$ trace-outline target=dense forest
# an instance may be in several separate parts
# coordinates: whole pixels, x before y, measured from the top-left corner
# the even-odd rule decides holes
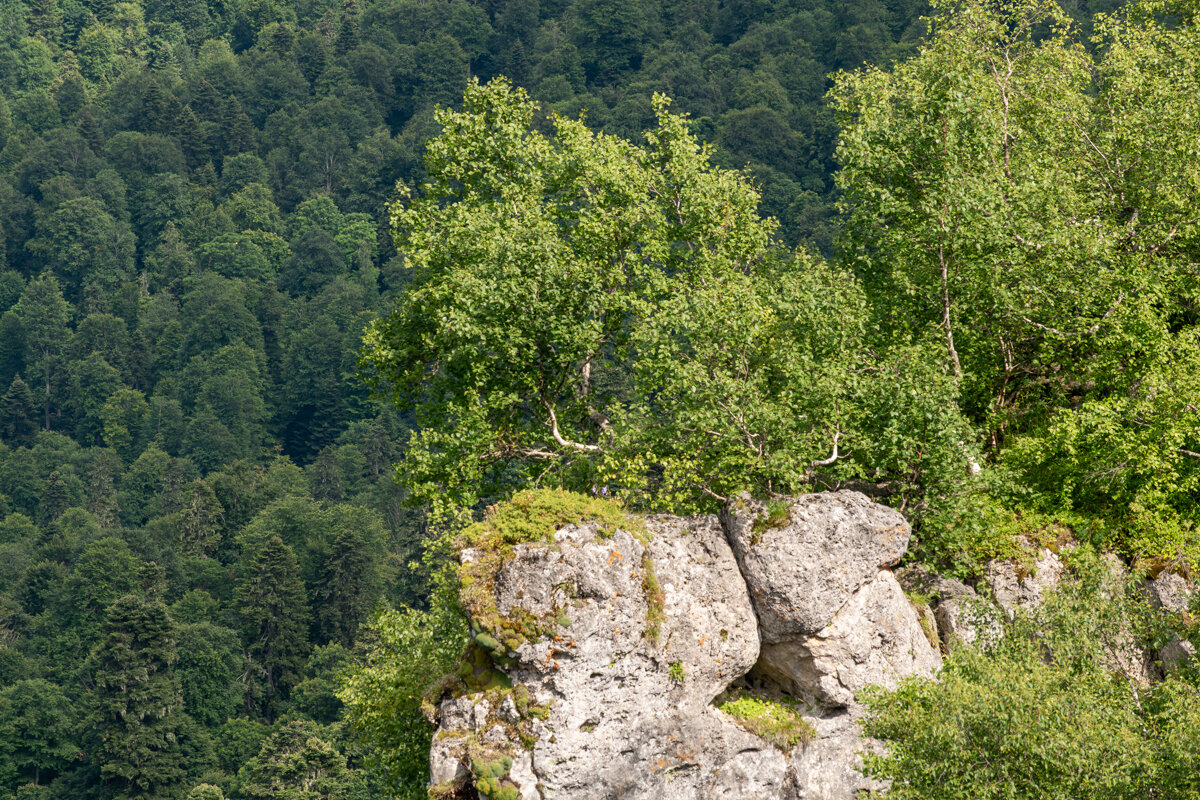
[[[232,797],[268,797],[308,760],[319,765],[322,798],[384,794],[342,722],[335,677],[349,659],[359,625],[381,604],[423,604],[423,579],[409,569],[423,525],[390,475],[407,431],[406,419],[370,398],[355,369],[363,328],[405,290],[406,274],[393,246],[386,209],[398,182],[417,184],[435,107],[459,104],[469,76],[509,75],[558,110],[633,139],[652,121],[651,92],[668,91],[728,166],[748,165],[765,190],[763,209],[784,221],[779,235],[831,248],[833,121],[823,99],[830,70],[909,53],[919,27],[919,4],[738,4],[567,2],[129,2],[7,2],[0,13],[0,553],[0,797],[178,797],[203,782]],[[143,675],[145,691],[124,698],[120,686]]]
[[[459,522],[528,483],[618,490],[639,508],[709,509],[733,492],[867,484],[918,522],[922,559],[965,575],[1013,532],[1060,524],[1126,556],[1195,563],[1197,510],[1195,280],[1194,71],[1195,44],[1155,29],[1092,22],[1117,2],[1078,2],[1014,34],[957,27],[926,48],[928,5],[908,0],[780,0],[773,2],[558,0],[133,1],[7,0],[0,16],[0,798],[368,798],[420,792],[422,736],[409,698],[387,698],[371,672],[400,647],[404,687],[456,654],[462,625],[438,602],[440,543]],[[637,209],[646,252],[674,253],[738,216],[738,240],[719,245],[703,276],[737,279],[681,305],[662,275],[636,275],[557,366],[542,359],[522,375],[437,374],[497,332],[558,352],[526,318],[485,317],[452,343],[428,322],[477,288],[445,264],[487,264],[496,249],[552,240],[553,229],[505,239],[485,201],[496,174],[454,171],[469,154],[533,167],[511,183],[514,200],[565,225],[593,220],[558,194],[582,173],[609,189],[595,207]],[[652,187],[697,173],[694,197],[726,203],[694,231],[672,231],[604,172],[628,156],[624,140],[659,154],[629,173]],[[734,396],[749,411],[758,458],[714,443],[712,404]],[[1030,99],[1002,118],[977,69],[1015,40],[1028,50],[999,92]],[[777,371],[747,376],[718,364],[730,336],[747,336]],[[471,139],[470,115],[490,109],[520,130],[485,147]],[[579,309],[543,296],[531,310],[561,336]],[[1082,129],[1096,153],[1127,155],[1134,167],[1112,171],[1077,147]],[[1171,30],[1194,36],[1189,14],[1148,6]],[[725,398],[696,394],[697,374],[718,375]],[[919,91],[944,74],[961,80],[943,96]],[[558,395],[531,392],[526,377],[560,380]],[[671,281],[695,278],[683,260],[663,272]],[[447,253],[443,234],[452,227],[469,246]],[[510,282],[505,314],[529,300]],[[805,321],[790,328],[750,325],[758,319]],[[597,273],[569,273],[590,293]],[[632,329],[629,319],[682,322]],[[554,130],[558,144],[525,151]],[[454,451],[457,430],[479,435]]]

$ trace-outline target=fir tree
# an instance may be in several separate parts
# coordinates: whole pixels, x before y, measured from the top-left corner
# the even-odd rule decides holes
[[[261,548],[251,561],[237,592],[237,601],[243,622],[251,664],[246,701],[248,707],[271,721],[276,716],[291,687],[300,680],[307,647],[307,608],[299,564],[292,550],[277,536],[272,536]]]
[[[0,439],[11,445],[28,445],[37,429],[34,417],[36,410],[33,394],[28,386],[18,374],[0,401]]]
[[[297,720],[288,723],[267,739],[258,755],[248,761],[239,774],[240,789],[249,800],[339,800],[348,796],[353,777],[347,768],[345,756],[319,735],[319,728],[310,721]]]
[[[323,565],[321,577],[314,598],[322,640],[351,644],[359,627],[369,617],[379,593],[379,555],[356,518],[352,517],[341,524]]]
[[[176,735],[183,720],[181,685],[171,669],[176,660],[176,628],[164,605],[156,600],[148,601],[134,594],[119,598],[109,610],[103,639],[93,653],[94,679],[92,722],[97,743],[96,752],[101,774],[116,793],[129,797],[147,797],[161,794],[184,779]]]

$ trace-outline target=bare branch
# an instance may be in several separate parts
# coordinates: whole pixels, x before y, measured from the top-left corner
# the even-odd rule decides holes
[[[1070,338],[1080,338],[1093,335],[1098,331],[1100,326],[1116,309],[1120,305],[1124,298],[1123,292],[1118,295],[1116,300],[1104,314],[1090,327],[1086,330],[1081,332],[1067,332],[1032,320],[1023,316],[1018,317],[1023,321],[1030,325],[1054,334]]]
[[[838,447],[840,435],[840,430],[835,429],[833,440],[832,453],[827,459],[812,461],[809,468],[832,465],[840,458]]]
[[[1043,245],[1042,243],[1037,243],[1026,239],[1018,234],[1014,233],[1013,235],[1017,242],[1023,245],[1033,247],[1034,250],[1038,250],[1042,249]]]
[[[562,436],[559,429],[556,415],[553,407],[548,401],[542,401],[549,415],[549,422],[551,429],[551,434],[554,439],[560,446],[585,452],[597,452],[602,449],[597,445],[577,443],[566,439]]]

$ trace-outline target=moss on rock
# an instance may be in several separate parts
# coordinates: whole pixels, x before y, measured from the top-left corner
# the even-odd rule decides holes
[[[457,541],[458,550],[473,549],[472,557],[460,565],[458,572],[459,600],[476,630],[475,640],[501,666],[526,642],[539,640],[570,624],[570,618],[565,609],[556,608],[540,617],[520,608],[502,615],[496,605],[495,592],[496,578],[517,545],[532,543],[552,543],[554,533],[567,525],[589,523],[596,525],[598,538],[609,538],[618,530],[625,530],[645,545],[650,539],[643,521],[626,511],[618,500],[595,497],[559,490],[524,490],[507,502],[489,508],[483,520],[465,529]],[[643,557],[643,581],[648,603],[649,634],[653,639],[661,621],[662,599],[648,553]]]
[[[734,719],[740,726],[785,752],[792,750],[796,745],[809,743],[815,736],[815,730],[803,717],[798,708],[783,699],[751,694],[743,690],[735,690],[723,700],[718,699],[717,708]]]

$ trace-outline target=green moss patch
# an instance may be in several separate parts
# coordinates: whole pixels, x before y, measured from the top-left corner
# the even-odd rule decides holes
[[[795,706],[783,700],[751,694],[743,690],[735,690],[723,700],[718,699],[717,708],[734,719],[740,726],[785,752],[789,751],[798,745],[810,742],[815,736],[815,731]]]
[[[519,800],[519,792],[516,786],[506,780],[514,760],[508,755],[499,755],[491,759],[481,758],[473,758],[471,762],[471,771],[475,779],[474,785],[480,796],[494,800]]]
[[[751,530],[751,546],[757,545],[765,532],[773,528],[781,527],[789,522],[791,509],[789,501],[781,499],[771,499],[766,502],[765,512],[754,520]]]
[[[520,492],[507,502],[489,508],[483,520],[466,528],[456,542],[458,550],[472,548],[479,551],[473,560],[460,566],[458,572],[459,600],[477,630],[475,642],[488,652],[493,660],[503,666],[522,644],[551,636],[556,628],[569,626],[570,619],[566,609],[557,608],[540,617],[520,608],[502,616],[495,603],[495,579],[517,545],[528,543],[550,543],[555,532],[568,525],[590,522],[597,525],[599,538],[611,537],[618,530],[625,530],[646,546],[650,537],[642,520],[626,511],[619,501],[551,489]],[[642,577],[648,603],[648,634],[654,639],[662,619],[662,598],[647,549],[642,565]]]
[[[662,625],[665,621],[665,595],[658,581],[647,546],[644,554],[642,566],[642,579],[643,589],[647,602],[647,622],[646,637],[653,642],[657,642]]]

